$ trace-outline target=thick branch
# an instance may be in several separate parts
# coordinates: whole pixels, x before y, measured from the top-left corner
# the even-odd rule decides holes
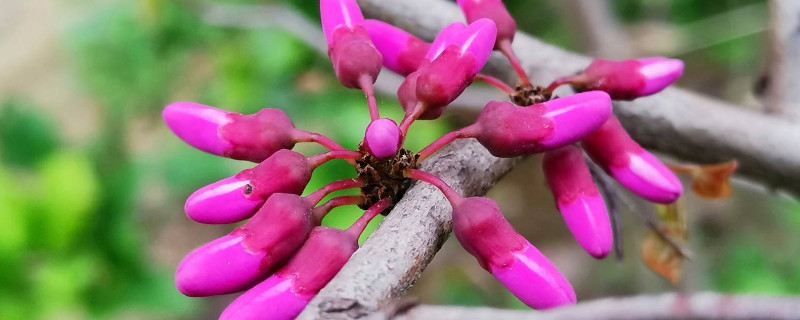
[[[733,159],[739,160],[741,174],[772,187],[784,189],[796,195],[800,194],[800,148],[795,147],[800,138],[800,126],[785,119],[778,119],[680,89],[670,88],[652,97],[639,99],[633,102],[620,102],[615,104],[615,112],[634,138],[643,145],[685,160],[703,163],[721,162]],[[416,0],[394,1],[363,0],[359,3],[369,16],[391,22],[423,37],[430,38],[449,22],[463,19],[457,7],[451,3],[439,0]],[[542,84],[564,75],[575,73],[590,64],[589,58],[554,47],[524,34],[518,34],[513,45],[535,82]],[[513,79],[514,74],[506,61],[495,57],[487,68],[488,72],[506,79]]]
[[[349,319],[361,317],[375,311],[383,304],[393,298],[400,297],[417,279],[446,239],[451,229],[451,206],[437,189],[427,184],[419,182],[415,184],[333,280],[314,299],[298,319]],[[511,169],[518,159],[499,159],[492,156],[474,139],[453,142],[423,164],[423,170],[437,175],[457,191],[467,196],[484,194],[500,177]]]
[[[770,0],[770,48],[768,84],[766,94],[766,110],[771,113],[783,113],[796,119],[800,117],[800,90],[796,90],[800,87],[800,1],[794,0]]]
[[[376,315],[369,320],[387,319],[398,320],[449,320],[453,319],[492,320],[549,320],[564,319],[579,320],[583,319],[600,320],[610,319],[619,320],[679,319],[690,320],[735,319],[768,319],[775,320],[800,318],[800,298],[792,297],[743,296],[729,296],[712,293],[701,293],[685,296],[672,294],[647,295],[625,298],[608,298],[581,303],[571,307],[566,307],[542,312],[532,311],[446,306],[431,306],[423,305],[412,308],[405,313],[392,317],[384,315]]]

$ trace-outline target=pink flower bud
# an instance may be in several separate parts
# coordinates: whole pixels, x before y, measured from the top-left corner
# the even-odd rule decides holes
[[[654,94],[661,91],[674,82],[682,75],[684,67],[683,61],[678,59],[671,59],[660,57],[651,57],[651,58],[636,59],[641,65],[639,72],[646,78],[645,86],[639,93],[640,96],[646,96]]]
[[[333,46],[334,40],[334,32],[339,28],[353,29],[357,25],[361,23],[364,19],[356,0],[320,0],[320,15],[323,31],[329,46]]]
[[[643,198],[653,202],[662,203],[671,203],[679,198],[683,190],[682,184],[674,174],[655,157],[640,146],[629,136],[616,117],[612,116],[603,126],[582,141],[582,145],[587,154],[608,173],[628,189]]]
[[[456,40],[467,27],[467,25],[461,22],[453,22],[441,30],[436,37],[430,47],[425,56],[428,63],[436,59],[446,48],[455,43]]]
[[[194,250],[185,257],[178,266],[175,276],[175,283],[178,290],[185,295],[195,297],[207,296],[237,292],[245,289],[261,278],[260,266],[265,254],[259,252],[249,252],[242,244],[245,234],[230,234],[212,241]]]
[[[295,319],[311,300],[313,295],[295,293],[291,290],[294,286],[294,279],[272,275],[264,281],[245,292],[232,302],[221,314],[219,320],[288,320]]]
[[[393,156],[397,151],[401,142],[400,139],[401,134],[396,122],[391,119],[385,118],[380,118],[371,122],[366,129],[364,141],[366,147],[370,154],[378,158],[387,158]]]
[[[423,109],[419,119],[436,119],[443,113],[444,109],[462,93],[472,82],[475,76],[483,67],[487,61],[493,45],[496,31],[493,21],[482,19],[465,27],[460,23],[454,23],[442,30],[426,55],[426,59],[434,59],[431,63],[423,65],[416,71],[408,75],[398,90],[398,98],[407,115],[420,103]]]
[[[517,106],[510,102],[500,101],[491,101],[486,105],[477,119],[475,138],[494,155],[498,157],[512,157],[555,149],[578,141],[602,125],[612,113],[611,101],[607,94],[597,91],[592,91],[569,96],[525,107]]]
[[[290,257],[305,241],[314,224],[311,214],[314,205],[298,195],[277,193],[272,195],[248,222],[235,230],[229,235],[222,237],[194,250],[185,257],[178,266],[175,277],[176,287],[186,296],[206,296],[233,293],[245,289],[262,280]]]
[[[284,149],[277,152],[253,168],[244,170],[235,176],[227,178],[200,189],[191,195],[187,200],[184,208],[188,217],[202,223],[220,224],[237,222],[251,217],[262,203],[274,193],[280,193],[301,194],[309,181],[313,170],[306,157],[296,152]]]
[[[584,249],[595,258],[604,258],[610,251],[613,244],[613,236],[608,214],[602,197],[592,179],[591,174],[584,160],[582,151],[576,147],[569,145],[552,151],[546,152],[543,161],[543,167],[547,182],[556,201],[556,204],[573,236]]]
[[[613,99],[630,100],[640,97],[651,95],[661,91],[679,78],[682,74],[684,65],[681,60],[656,57],[633,60],[616,61],[601,59],[597,59],[579,75],[574,78],[574,85],[579,88],[587,90],[601,90],[607,92]]]
[[[231,122],[231,112],[191,102],[175,102],[165,107],[162,113],[163,119],[169,128],[181,139],[193,147],[212,154],[223,155],[226,151],[233,149],[231,143],[220,136],[219,131],[220,127]]]
[[[298,315],[306,305],[339,271],[358,247],[356,238],[344,231],[325,227],[315,227],[305,244],[286,265],[269,278],[241,295],[226,308],[220,319],[254,320],[259,319],[292,319]]]
[[[471,71],[473,75],[478,73],[486,63],[490,55],[495,44],[497,28],[494,22],[488,19],[479,19],[470,23],[465,30],[461,32],[453,44],[459,46],[461,55],[471,54],[475,57],[473,69]]]
[[[365,78],[373,83],[378,76],[383,63],[383,59],[381,54],[371,41],[368,33],[365,28],[360,25],[351,28],[338,28],[333,34],[334,43],[329,46],[329,55],[333,65],[335,73],[342,84],[349,88],[361,88],[361,82]]]
[[[536,309],[552,308],[561,305],[575,303],[575,293],[568,281],[561,274],[538,250],[514,230],[512,226],[506,221],[496,203],[492,199],[481,197],[472,197],[453,204],[453,231],[461,245],[478,260],[482,267],[491,273],[518,298],[527,305]]]
[[[548,259],[533,245],[526,241],[526,245],[523,249],[513,252],[513,260],[505,265],[491,265],[490,272],[511,292],[524,303],[530,307],[538,310],[554,308],[564,305],[571,305],[576,303],[576,296],[574,290],[568,281]]]
[[[210,153],[240,160],[248,160],[259,163],[280,149],[292,149],[295,143],[293,135],[296,130],[292,122],[282,110],[266,108],[253,115],[244,115],[190,102],[176,102],[165,107],[162,114],[164,120],[168,127],[180,138],[194,147]]]
[[[221,180],[206,186],[192,193],[186,201],[184,207],[185,212],[190,219],[202,223],[217,224],[230,223],[243,220],[252,216],[263,203],[262,199],[251,199],[245,193],[250,181],[243,177],[232,176]]]
[[[367,19],[362,24],[368,32],[372,42],[383,58],[383,66],[399,74],[405,76],[417,70],[425,61],[425,54],[429,50],[430,44],[420,39],[401,29],[387,23],[377,20]]]
[[[497,42],[504,40],[513,41],[516,30],[516,24],[504,5],[501,0],[456,0],[464,14],[468,22],[476,21],[482,18],[487,18],[493,21],[497,26]]]

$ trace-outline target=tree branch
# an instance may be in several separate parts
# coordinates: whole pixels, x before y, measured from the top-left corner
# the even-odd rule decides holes
[[[737,157],[744,174],[770,185],[800,193],[800,149],[793,146],[800,138],[800,130],[791,123],[743,110],[681,90],[671,89],[655,97],[617,105],[617,114],[636,139],[642,144],[689,160],[716,162]],[[298,319],[353,319],[370,314],[405,292],[421,274],[451,230],[451,207],[439,192],[429,185],[417,183],[355,254],[338,275],[314,299]],[[518,159],[496,159],[474,140],[454,142],[422,165],[424,169],[441,177],[456,190],[466,195],[482,194],[516,163]],[[382,0],[360,0],[361,8],[369,16],[394,23],[429,40],[448,22],[464,19],[454,4],[445,1],[423,0],[388,1]],[[559,76],[573,73],[588,65],[590,59],[550,46],[521,33],[515,42],[515,49],[521,54],[523,62],[538,82],[545,83]],[[507,79],[513,79],[513,73],[505,61],[495,58],[488,69]],[[464,318],[474,318],[471,313]]]
[[[770,27],[769,36],[770,44],[769,71],[766,94],[766,112],[778,114],[785,114],[796,119],[800,118],[800,90],[796,90],[800,87],[800,1],[794,0],[772,0],[769,2],[770,8]]]
[[[617,320],[682,319],[686,320],[739,319],[766,319],[777,320],[800,319],[800,298],[790,297],[746,296],[748,295],[731,296],[712,293],[699,293],[686,296],[670,293],[669,294],[647,295],[624,298],[608,298],[580,303],[574,306],[545,311],[503,310],[499,309],[449,306],[433,306],[423,305],[414,307],[404,313],[395,316],[378,313],[368,320],[454,320],[458,319],[487,320],[547,320],[566,319],[577,320],[586,319],[597,320],[612,319]]]
[[[785,189],[795,195],[800,195],[800,148],[795,146],[800,139],[800,126],[794,122],[769,116],[673,87],[656,95],[631,102],[615,102],[615,112],[634,138],[642,145],[688,161],[703,163],[713,163],[736,159],[741,163],[739,173],[773,188]],[[447,23],[464,19],[455,4],[444,1],[428,0],[384,1],[374,0],[361,0],[362,9],[369,16],[390,22],[425,38],[431,38]],[[529,74],[540,84],[548,83],[557,77],[574,73],[588,66],[590,58],[566,51],[543,42],[524,34],[518,34],[513,44]],[[509,80],[513,79],[514,74],[507,62],[495,55],[486,69],[487,73]]]
[[[352,319],[368,315],[393,298],[400,297],[419,277],[447,237],[451,230],[452,207],[437,189],[427,184],[419,182],[415,184],[333,280],[315,297],[298,319]],[[440,177],[458,192],[466,196],[482,195],[497,181],[517,163],[519,159],[499,159],[492,156],[474,139],[453,142],[424,163],[422,169]]]

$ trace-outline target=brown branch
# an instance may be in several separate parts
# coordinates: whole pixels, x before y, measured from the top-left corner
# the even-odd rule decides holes
[[[580,303],[574,306],[545,311],[504,310],[500,309],[450,306],[435,306],[423,305],[414,307],[401,314],[394,316],[383,314],[377,314],[366,319],[373,320],[459,320],[463,319],[480,320],[549,320],[564,319],[579,320],[583,319],[600,320],[610,319],[619,320],[682,319],[686,320],[759,319],[781,320],[800,319],[800,297],[776,297],[748,295],[724,295],[713,293],[699,293],[686,296],[672,293],[655,295],[646,295],[624,298],[608,298]]]
[[[785,114],[796,119],[800,118],[800,67],[800,1],[794,0],[772,0],[769,2],[770,8],[770,23],[769,38],[770,42],[769,71],[766,90],[765,109],[768,113]]]
[[[640,99],[633,102],[619,102],[615,104],[615,112],[634,138],[642,145],[685,160],[702,163],[714,163],[737,159],[740,164],[740,174],[773,188],[784,189],[795,195],[800,194],[800,148],[795,147],[800,138],[800,126],[795,122],[771,117],[727,103],[675,88],[670,88],[654,96]],[[461,14],[454,4],[439,0],[417,0],[395,1],[361,0],[362,9],[369,15],[395,24],[428,39],[449,22],[462,19]],[[528,72],[536,83],[547,83],[558,77],[574,73],[587,66],[590,58],[566,51],[547,44],[524,34],[518,34],[513,44]],[[514,74],[507,62],[495,56],[485,71],[500,78],[511,80]]]
[[[333,280],[314,299],[298,319],[352,319],[369,314],[391,299],[399,297],[416,281],[446,239],[451,229],[452,208],[437,189],[424,183],[415,184]],[[497,180],[517,163],[519,159],[499,159],[492,156],[474,139],[453,142],[423,164],[423,170],[436,174],[457,191],[468,196],[484,194]]]

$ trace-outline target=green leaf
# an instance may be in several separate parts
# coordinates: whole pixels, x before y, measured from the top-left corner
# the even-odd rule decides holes
[[[38,197],[42,210],[41,224],[39,236],[46,247],[57,249],[65,248],[81,235],[92,218],[93,211],[97,204],[97,199],[100,195],[98,179],[91,162],[88,157],[79,153],[66,151],[55,154],[44,161],[39,172],[41,177],[42,191]]]
[[[33,106],[18,100],[6,100],[0,107],[0,159],[8,164],[26,167],[32,167],[55,150],[59,144],[58,132],[53,122],[39,114]]]

